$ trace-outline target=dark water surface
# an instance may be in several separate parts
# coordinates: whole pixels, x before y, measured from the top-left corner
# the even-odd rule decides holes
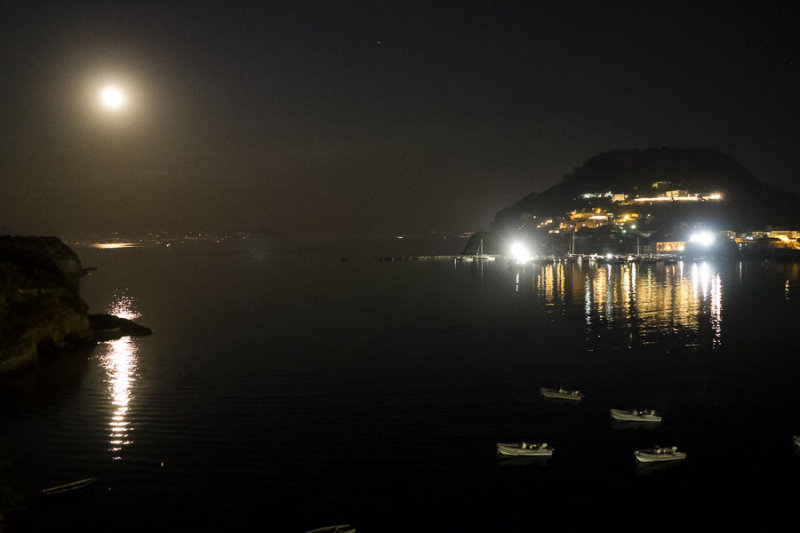
[[[155,329],[153,336],[102,343],[95,348],[47,360],[27,374],[3,380],[0,390],[0,498],[10,530],[76,526],[106,531],[163,529],[303,531],[323,525],[351,522],[362,532],[405,531],[529,531],[541,526],[572,530],[658,530],[697,524],[727,530],[762,529],[794,516],[800,489],[800,457],[793,451],[792,436],[800,431],[800,265],[788,263],[684,263],[652,266],[552,264],[512,267],[500,261],[484,265],[443,262],[376,262],[367,254],[341,262],[334,252],[274,251],[255,243],[105,250],[78,248],[84,264],[99,268],[82,282],[81,292],[93,311],[121,313]],[[523,440],[548,442],[557,449],[551,461],[528,464],[497,460],[495,443]],[[637,468],[632,451],[657,444],[678,446],[689,454],[685,462],[654,470]],[[607,410],[611,408],[657,408],[665,420],[651,429],[611,424]],[[100,478],[92,491],[61,499],[37,497],[38,489],[90,476]],[[541,386],[580,388],[587,397],[575,406],[541,398]]]

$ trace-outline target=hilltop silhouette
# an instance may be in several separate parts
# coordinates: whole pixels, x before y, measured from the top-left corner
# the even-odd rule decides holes
[[[556,185],[542,192],[531,193],[497,214],[488,233],[481,233],[469,243],[465,252],[472,254],[479,236],[495,252],[501,252],[502,242],[509,235],[522,232],[550,241],[560,239],[550,231],[556,224],[540,228],[528,222],[559,218],[572,211],[580,212],[599,208],[605,212],[637,212],[640,217],[635,231],[628,231],[627,239],[634,234],[657,238],[672,238],[687,228],[702,227],[720,231],[746,232],[780,227],[800,229],[800,198],[797,194],[781,190],[758,179],[730,156],[719,151],[701,148],[665,148],[608,151],[594,156],[568,174]],[[633,202],[635,198],[662,196],[672,191],[700,196],[698,201]],[[722,198],[715,201],[703,200],[713,193]]]

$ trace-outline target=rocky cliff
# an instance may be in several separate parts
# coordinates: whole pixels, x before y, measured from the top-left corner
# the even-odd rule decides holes
[[[56,237],[7,236],[0,236],[0,260],[8,259],[17,263],[22,262],[29,264],[43,266],[47,268],[50,264],[56,267],[70,280],[74,280],[82,274],[82,266],[79,258],[76,253]]]
[[[19,237],[1,236],[0,241],[0,374],[28,366],[35,362],[42,353],[62,349],[72,345],[128,335],[146,335],[151,331],[120,318],[105,315],[87,315],[88,306],[80,297],[77,290],[77,278],[83,271],[80,261],[75,253],[55,237]]]
[[[77,277],[82,271],[80,261],[73,251],[55,237],[18,237],[2,236],[0,240],[0,373],[25,367],[35,362],[42,352],[64,348],[74,343],[91,342],[94,338],[87,313],[88,308],[77,292]]]

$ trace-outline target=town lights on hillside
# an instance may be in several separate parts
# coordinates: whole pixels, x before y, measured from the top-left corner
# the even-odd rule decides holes
[[[522,242],[516,241],[511,244],[509,248],[509,255],[515,262],[519,264],[523,264],[531,261],[533,257],[528,247]]]
[[[697,245],[705,247],[709,247],[713,245],[716,239],[716,235],[710,231],[699,231],[690,235],[689,242],[693,243]]]

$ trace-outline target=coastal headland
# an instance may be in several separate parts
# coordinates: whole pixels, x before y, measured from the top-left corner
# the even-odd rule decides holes
[[[62,351],[74,346],[126,336],[149,335],[151,330],[126,319],[105,314],[94,315],[88,314],[88,306],[79,295],[78,280],[85,272],[77,255],[57,237],[0,236],[0,374],[21,370],[34,364],[41,355]]]
[[[606,151],[591,158],[568,174],[557,184],[542,192],[533,192],[497,213],[488,231],[476,232],[463,250],[464,254],[507,254],[515,246],[535,256],[662,254],[693,257],[775,258],[797,260],[800,256],[800,197],[791,192],[781,190],[757,178],[726,153],[703,148],[662,148]]]

